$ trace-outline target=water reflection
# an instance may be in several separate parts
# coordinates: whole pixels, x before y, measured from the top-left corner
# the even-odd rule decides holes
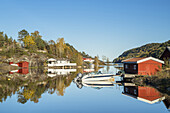
[[[140,102],[150,104],[163,103],[166,108],[166,109],[170,109],[170,96],[167,94],[163,93],[152,87],[146,86],[139,86],[135,84],[128,82],[120,81],[120,77],[113,77],[116,78],[111,81],[90,81],[75,83],[71,85],[71,84],[73,80],[79,72],[83,73],[84,72],[90,72],[90,69],[85,70],[81,69],[71,70],[73,69],[60,69],[62,70],[56,69],[34,69],[30,68],[29,70],[27,69],[18,70],[12,71],[5,73],[1,76],[0,77],[0,102],[5,103],[6,100],[10,101],[10,97],[16,96],[16,102],[24,104],[30,101],[34,103],[41,103],[40,100],[41,99],[43,94],[50,94],[49,97],[52,94],[58,96],[64,96],[63,100],[66,101],[68,95],[72,95],[69,97],[75,99],[73,95],[79,94],[80,100],[84,98],[86,99],[101,98],[101,103],[103,103],[102,98],[109,98],[115,100],[115,103],[124,103],[122,102],[129,103],[121,98],[128,98],[133,100],[133,98],[140,101],[136,101],[136,103],[140,104]],[[114,73],[118,72],[116,71],[118,70],[110,66],[108,70],[107,66],[99,70],[103,72]],[[72,94],[65,89],[67,89],[71,88],[70,90],[74,90]],[[105,95],[103,97],[97,96],[100,92]],[[93,92],[89,89],[103,89],[101,90],[94,90],[94,92]],[[116,89],[117,85],[119,85],[121,90]],[[83,92],[89,92],[84,95],[83,94],[82,96]],[[82,104],[85,103],[82,101],[78,101]],[[94,97],[93,96],[92,98],[90,94],[91,92]],[[88,95],[90,96],[85,97],[83,96]],[[108,104],[114,104],[114,102],[110,103]],[[112,93],[116,91],[116,94]],[[130,108],[133,106],[127,106]],[[66,97],[64,95],[68,94]],[[52,76],[49,74],[53,74]],[[42,98],[46,98],[48,97],[44,97]],[[107,92],[112,92],[110,93]]]
[[[168,110],[169,108],[170,110],[170,96],[166,94],[164,94],[160,92],[156,89],[152,87],[148,86],[137,86],[136,84],[129,82],[122,81],[124,82],[119,81],[116,83],[119,83],[120,87],[122,84],[123,88],[122,94],[128,97],[134,98],[138,100],[149,104],[153,104],[160,103],[162,101]]]
[[[67,76],[61,75],[63,76],[48,77],[45,73],[41,73],[39,72],[43,72],[38,69],[33,71],[31,70],[29,74],[30,75],[22,76],[16,76],[17,74],[21,72],[23,74],[22,72],[26,72],[22,69],[22,71],[15,71],[15,75],[9,76],[8,72],[6,75],[2,76],[0,76],[0,101],[2,102],[6,101],[7,98],[13,96],[11,95],[17,94],[18,99],[16,100],[20,103],[24,104],[29,100],[34,102],[37,103],[41,97],[42,94],[48,92],[46,93],[52,94],[56,93],[59,96],[63,96],[65,92],[65,90],[71,83],[74,78],[74,74],[77,74],[75,73],[71,75],[73,76],[65,75]],[[13,73],[14,75],[14,70]],[[37,72],[38,70],[38,74]]]

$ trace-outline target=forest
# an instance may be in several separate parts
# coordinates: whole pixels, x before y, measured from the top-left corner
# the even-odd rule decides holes
[[[150,57],[150,56],[152,57],[159,58],[164,51],[167,46],[170,46],[170,40],[167,41],[163,43],[152,43],[144,45],[143,46],[131,49],[124,52],[117,58],[116,58],[112,61],[115,63],[119,63],[123,60],[134,57]]]

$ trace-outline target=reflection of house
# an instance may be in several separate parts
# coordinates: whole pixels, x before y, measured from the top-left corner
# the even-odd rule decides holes
[[[89,63],[90,68],[94,68],[94,63],[93,65],[94,60],[91,58],[83,58],[84,63],[85,62],[89,62],[90,64]]]
[[[57,75],[68,75],[72,73],[70,72],[76,72],[76,69],[48,69],[48,76],[53,77]]]
[[[21,74],[28,74],[29,73],[29,69],[27,68],[23,68],[18,70],[13,70],[8,73],[11,74],[18,73]]]
[[[170,99],[166,99],[164,100],[163,101],[163,102],[168,110],[169,108],[170,110]]]
[[[12,63],[14,62],[9,62],[10,65],[15,66],[23,67],[26,68],[24,67],[28,68],[29,67],[29,63],[25,61],[20,61],[22,62],[19,62],[15,64]]]
[[[93,69],[83,69],[83,72],[92,72],[96,70]]]
[[[133,58],[125,60],[123,60],[124,65],[124,69],[125,73],[130,74],[146,75],[153,75],[162,68],[162,64],[164,64],[164,61],[151,57],[146,57],[148,58]]]
[[[124,86],[124,92],[122,94],[132,97],[133,97],[141,101],[151,104],[158,102],[165,99],[165,97],[161,96],[161,95],[156,89],[149,87],[133,86]]]
[[[51,59],[48,59],[48,64],[49,68],[51,66],[76,66],[76,63],[70,63],[70,61],[68,60],[60,59],[56,60],[58,59],[49,58]]]
[[[93,62],[95,61],[91,58],[83,58],[83,61],[86,62]]]
[[[170,47],[166,47],[165,51],[163,53],[160,58],[161,60],[168,59],[170,62]]]

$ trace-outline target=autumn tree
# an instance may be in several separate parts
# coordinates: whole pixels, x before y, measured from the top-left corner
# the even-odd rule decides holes
[[[27,35],[23,40],[25,47],[28,48],[30,52],[33,52],[37,50],[37,47],[33,37],[29,35]]]
[[[78,66],[82,66],[83,64],[83,56],[79,53],[78,52],[76,62]]]
[[[98,57],[96,55],[94,59],[95,71],[98,71],[99,61]]]
[[[64,39],[65,38],[58,38],[57,42],[57,46],[59,51],[58,50],[59,54],[60,59],[61,58],[64,52],[64,49],[66,46]]]

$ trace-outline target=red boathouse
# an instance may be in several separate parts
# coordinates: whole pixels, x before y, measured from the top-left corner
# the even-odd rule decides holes
[[[16,64],[20,67],[27,67],[28,68],[29,67],[29,63],[25,61],[21,61],[23,62],[19,62]]]
[[[133,58],[125,60],[123,60],[125,74],[131,74],[146,75],[153,75],[155,74],[162,69],[162,64],[164,64],[164,61],[151,57],[148,57],[144,58]]]

